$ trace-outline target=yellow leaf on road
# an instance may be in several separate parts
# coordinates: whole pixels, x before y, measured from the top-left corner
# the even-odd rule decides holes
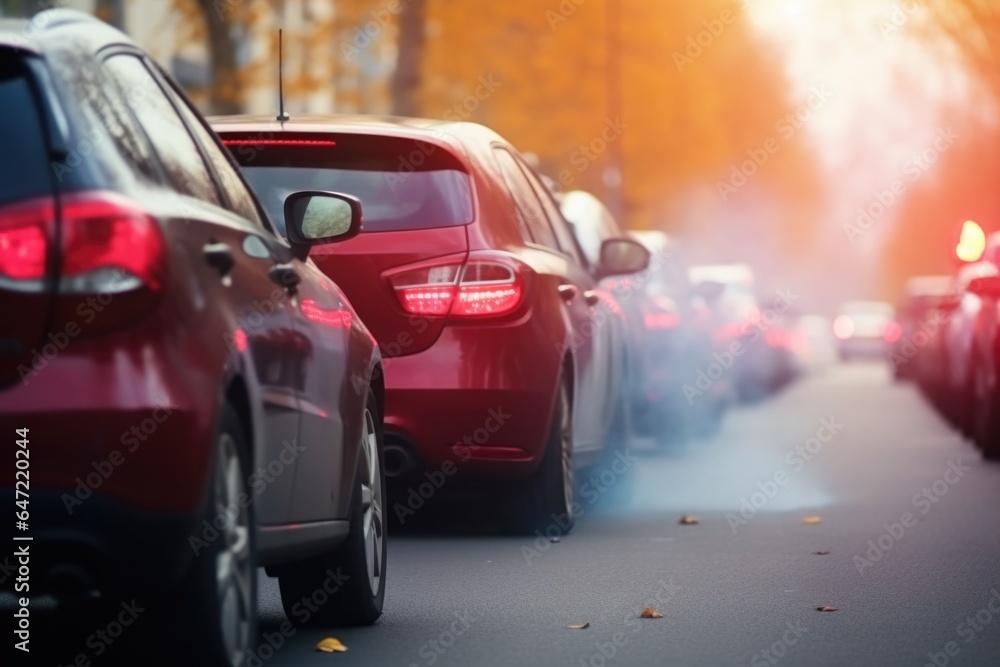
[[[811,516],[807,516],[802,518],[802,524],[813,525],[820,524],[822,521],[822,517],[813,515]]]
[[[586,629],[590,627],[589,622],[582,622],[584,623],[571,624],[566,626],[567,629]]]
[[[696,525],[700,523],[700,520],[696,517],[689,515],[683,515],[679,521],[680,525]]]
[[[651,607],[646,607],[641,613],[639,617],[649,619],[656,619],[663,618],[663,614],[660,613]]]
[[[337,638],[325,638],[316,645],[317,650],[329,653],[338,652],[345,652],[349,649],[341,643]]]

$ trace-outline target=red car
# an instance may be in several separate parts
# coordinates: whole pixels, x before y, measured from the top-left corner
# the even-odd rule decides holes
[[[93,633],[133,611],[171,652],[177,663],[243,666],[256,646],[258,565],[278,577],[288,618],[298,624],[372,623],[381,615],[385,585],[381,416],[383,396],[378,347],[336,285],[307,259],[311,244],[351,237],[360,230],[360,206],[354,198],[327,192],[293,193],[286,201],[292,244],[275,235],[274,226],[220,143],[173,82],[121,33],[82,13],[57,11],[43,15],[29,31],[25,22],[0,22],[0,105],[8,113],[0,131],[0,309],[0,446],[6,458],[0,488],[15,539],[4,544],[0,590],[15,595],[19,628],[6,640],[35,657],[48,648],[69,653],[32,664],[108,664]],[[54,597],[62,617],[55,623],[44,616],[46,595]]]
[[[590,272],[552,196],[516,151],[498,135],[480,125],[408,119],[304,117],[281,122],[259,117],[215,118],[213,124],[266,206],[276,213],[288,192],[311,188],[349,193],[363,201],[365,216],[361,235],[343,243],[317,248],[312,257],[344,289],[381,345],[385,362],[387,474],[399,477],[423,469],[429,477],[504,478],[514,526],[519,530],[568,531],[575,511],[573,470],[596,464],[625,439],[622,399],[609,327],[603,323],[598,279],[644,269],[650,254],[635,241],[615,240],[604,243],[601,265]],[[401,497],[394,507],[398,516],[412,510]],[[605,490],[596,488],[579,490],[585,501]]]

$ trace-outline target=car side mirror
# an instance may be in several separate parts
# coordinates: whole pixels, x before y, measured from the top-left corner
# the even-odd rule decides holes
[[[981,276],[971,280],[967,288],[970,293],[983,297],[996,298],[1000,298],[1000,276]]]
[[[639,242],[624,238],[606,239],[601,245],[600,256],[599,274],[601,278],[617,275],[623,275],[637,273],[646,269],[649,265],[651,257],[650,252]]]
[[[723,283],[712,281],[702,281],[691,288],[692,296],[701,298],[707,303],[712,303],[722,295],[726,288]]]
[[[288,240],[293,246],[306,247],[343,241],[354,237],[361,231],[362,221],[362,209],[360,200],[350,195],[324,191],[300,191],[289,195],[284,201],[284,213]]]

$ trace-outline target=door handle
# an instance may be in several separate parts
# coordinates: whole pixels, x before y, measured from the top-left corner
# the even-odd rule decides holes
[[[564,301],[569,302],[573,300],[578,293],[578,288],[572,284],[566,283],[558,286],[559,295],[563,298]]]
[[[592,290],[586,290],[583,294],[585,300],[589,307],[595,307],[599,304],[601,300],[600,295],[596,291]]]
[[[209,265],[217,270],[221,276],[227,276],[235,264],[233,253],[231,248],[228,244],[222,243],[208,243],[203,248],[203,253],[206,261]]]
[[[271,281],[287,290],[291,295],[297,291],[297,287],[303,280],[292,264],[285,263],[283,264],[275,264],[269,269],[268,274]]]

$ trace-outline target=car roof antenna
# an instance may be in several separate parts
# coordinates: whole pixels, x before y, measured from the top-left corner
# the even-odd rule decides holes
[[[282,29],[279,29],[279,115],[275,118],[280,122],[284,122],[289,120],[291,118],[284,112],[283,89],[283,83],[282,72],[283,68],[282,63]]]

